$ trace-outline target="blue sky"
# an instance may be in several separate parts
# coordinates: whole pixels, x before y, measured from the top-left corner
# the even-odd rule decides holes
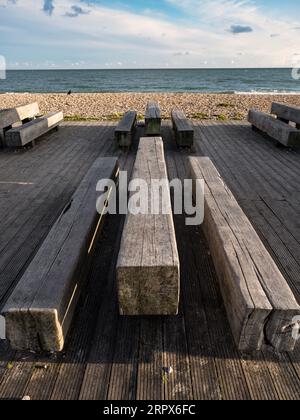
[[[300,2],[295,0],[211,0],[57,0],[0,0],[0,55],[4,56],[9,68],[126,68],[245,67],[294,66],[300,63]]]

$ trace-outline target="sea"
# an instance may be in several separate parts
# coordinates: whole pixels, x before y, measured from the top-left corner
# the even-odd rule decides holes
[[[260,69],[154,69],[127,70],[123,69],[113,70],[7,70],[5,79],[0,81],[0,93],[16,93],[20,92],[37,93],[64,93],[69,91],[81,93],[96,92],[177,92],[213,93],[282,94],[300,93],[300,77],[292,77],[292,69],[284,68]]]

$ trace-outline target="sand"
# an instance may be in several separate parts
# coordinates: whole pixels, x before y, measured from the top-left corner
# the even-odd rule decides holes
[[[249,109],[253,107],[266,112],[270,111],[271,103],[274,101],[300,106],[300,95],[244,95],[222,94],[164,93],[155,93],[151,94],[143,93],[96,93],[74,94],[68,96],[64,94],[16,94],[0,94],[0,109],[13,107],[36,101],[39,102],[41,113],[46,113],[51,111],[62,110],[65,116],[72,117],[80,117],[100,119],[116,119],[121,116],[123,112],[130,109],[135,110],[142,116],[144,113],[145,107],[148,100],[155,100],[159,102],[161,107],[164,118],[169,118],[172,108],[179,108],[183,110],[188,117],[202,119],[206,118],[215,119],[230,119],[241,120],[246,118]]]

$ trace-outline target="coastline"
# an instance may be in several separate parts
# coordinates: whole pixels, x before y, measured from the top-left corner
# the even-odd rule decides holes
[[[249,108],[256,108],[265,112],[270,112],[272,102],[286,103],[300,107],[300,94],[259,94],[239,93],[235,94],[191,93],[75,93],[69,96],[62,94],[2,93],[0,97],[0,109],[10,108],[32,102],[39,102],[40,110],[43,114],[53,111],[60,110],[64,112],[65,117],[72,119],[91,119],[110,120],[119,119],[125,111],[133,109],[137,111],[139,115],[143,117],[147,101],[154,100],[160,102],[163,118],[169,118],[172,109],[179,108],[183,110],[189,118],[197,119],[242,120],[246,119]]]

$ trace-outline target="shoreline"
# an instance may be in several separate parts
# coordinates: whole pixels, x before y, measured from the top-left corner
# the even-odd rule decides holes
[[[270,112],[272,102],[280,102],[300,107],[300,94],[294,93],[290,94],[276,93],[267,94],[261,93],[237,93],[233,94],[209,93],[137,93],[74,93],[69,96],[63,93],[0,93],[0,109],[11,108],[33,102],[39,103],[41,113],[45,114],[54,111],[60,110],[64,112],[65,117],[72,119],[87,119],[112,120],[121,118],[124,112],[130,110],[136,110],[140,116],[144,115],[147,101],[154,100],[160,103],[163,118],[169,118],[172,110],[178,108],[182,109],[189,118],[197,119],[246,120],[249,108],[256,108],[264,112]]]

